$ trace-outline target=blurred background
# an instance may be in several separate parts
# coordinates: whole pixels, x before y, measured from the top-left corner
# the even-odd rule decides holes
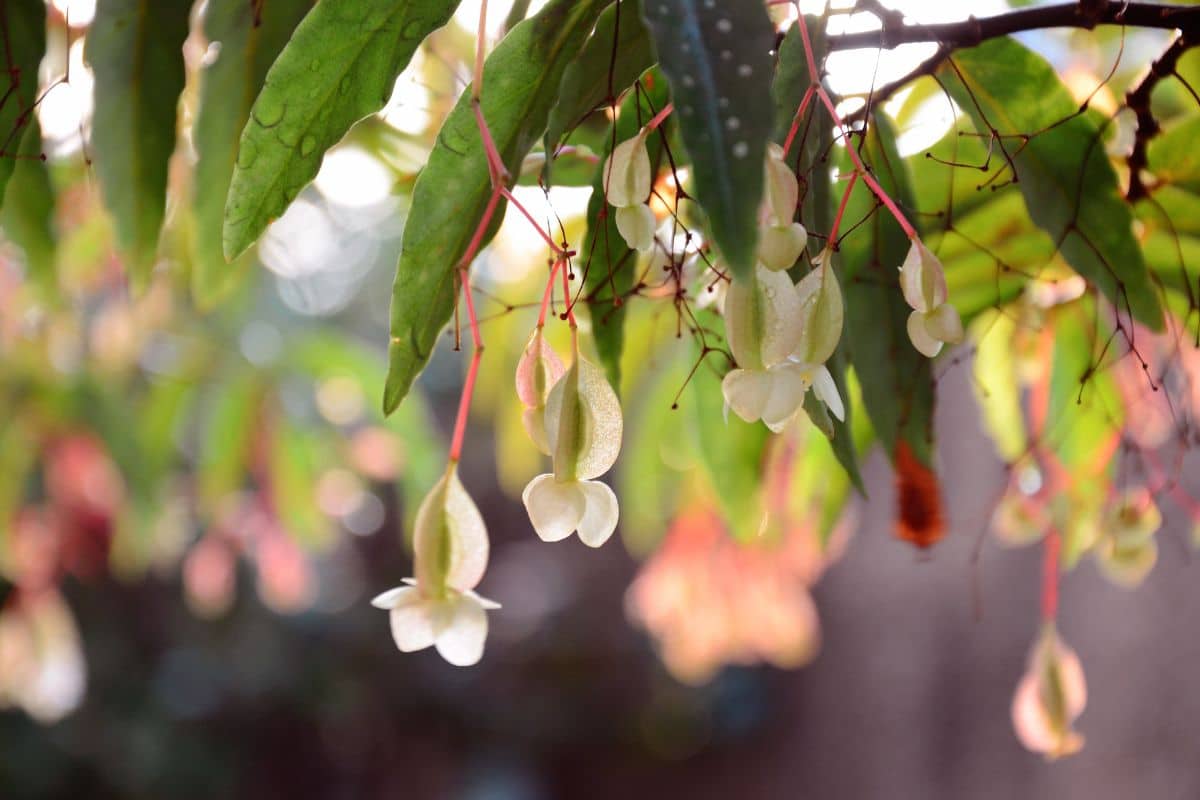
[[[488,345],[460,476],[488,523],[493,557],[479,592],[500,602],[481,664],[453,669],[431,651],[401,655],[370,598],[413,572],[405,540],[417,502],[441,474],[465,359],[447,335],[415,392],[391,419],[379,415],[391,283],[412,181],[468,71],[479,2],[469,0],[417,55],[384,111],[360,124],[327,158],[321,172],[220,291],[197,283],[190,130],[205,69],[217,55],[202,33],[203,2],[184,51],[190,68],[158,269],[146,294],[130,296],[88,157],[92,83],[82,52],[94,3],[54,0],[39,115],[55,198],[52,236],[0,242],[0,616],[0,798],[463,798],[471,800],[614,797],[1189,798],[1200,795],[1200,640],[1190,632],[1200,614],[1189,516],[1168,506],[1151,579],[1134,592],[1104,580],[1089,558],[1063,578],[1061,632],[1081,657],[1090,689],[1082,753],[1052,765],[1021,748],[1008,709],[1037,629],[1041,551],[1001,546],[991,532],[994,509],[1011,480],[980,420],[970,347],[939,362],[938,438],[948,537],[926,554],[894,539],[892,469],[878,453],[866,460],[867,498],[853,497],[822,436],[806,427],[787,441],[805,460],[783,489],[788,522],[763,545],[729,536],[712,489],[696,468],[691,393],[671,409],[694,355],[667,294],[631,312],[623,395],[626,446],[613,481],[623,501],[620,535],[595,552],[573,538],[550,546],[536,540],[518,496],[542,460],[525,438],[511,375],[536,313],[546,254],[529,227],[509,218],[475,266]],[[1024,39],[1090,92],[1123,46],[1128,65],[1113,80],[1127,81],[1164,40],[1158,35],[1037,34]],[[834,87],[849,96],[929,55],[920,45],[879,60],[841,53],[828,62]],[[572,241],[580,240],[588,188],[521,186],[517,194],[537,218],[561,218]],[[928,22],[1003,11],[1005,3],[899,3],[913,18]],[[930,107],[903,130],[906,156],[939,139],[951,124],[946,110]],[[52,291],[27,278],[48,258],[60,280]],[[501,34],[510,3],[491,3],[492,36]],[[835,31],[867,23],[858,15],[835,18]],[[1170,467],[1188,481],[1187,455]]]

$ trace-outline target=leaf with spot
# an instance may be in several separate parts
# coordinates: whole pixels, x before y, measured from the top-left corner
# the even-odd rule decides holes
[[[412,210],[406,223],[392,296],[388,374],[383,403],[384,413],[391,413],[408,393],[412,383],[429,358],[440,333],[453,312],[457,281],[456,269],[484,213],[491,191],[486,158],[467,90],[443,124],[428,160],[413,188]],[[481,106],[499,153],[510,173],[517,174],[522,160],[544,129],[565,69],[609,0],[553,0],[538,13],[517,25],[495,48],[484,64]],[[485,239],[493,235],[503,213],[498,210]]]
[[[850,361],[861,385],[863,402],[875,431],[893,460],[900,442],[906,442],[916,459],[926,466],[932,465],[934,387],[930,360],[917,352],[908,339],[906,323],[910,310],[905,302],[899,284],[899,268],[911,243],[892,216],[876,208],[876,200],[861,181],[855,185],[845,213],[845,219],[858,220],[870,213],[870,220],[842,237],[840,258],[846,307],[845,336]],[[878,182],[903,207],[912,207],[913,197],[907,171],[896,150],[891,122],[881,115],[873,116],[862,155],[865,162],[873,165]],[[844,150],[839,157],[843,170],[854,169]]]
[[[763,160],[774,122],[769,79],[773,69],[771,54],[775,33],[762,2],[717,2],[713,0],[648,0],[642,12],[655,43],[660,66],[670,82],[683,141],[693,164],[694,196],[705,212],[714,242],[735,275],[749,278],[756,262],[757,216],[763,188]]]
[[[637,281],[639,254],[629,247],[617,228],[613,210],[607,206],[603,189],[604,166],[611,149],[611,139],[599,166],[595,171],[587,213],[588,229],[579,257],[582,261],[587,303],[592,322],[593,337],[599,359],[612,385],[619,390],[621,383],[620,361],[624,346],[625,300]],[[615,126],[614,141],[622,142],[636,135],[641,125],[666,104],[668,98],[666,82],[656,70],[647,74],[645,93],[631,93],[622,104]],[[646,139],[653,174],[658,174],[664,159],[663,139],[670,121]]]
[[[459,0],[321,0],[296,28],[291,38],[271,67],[242,134],[225,210],[223,245],[225,257],[232,259],[248,248],[274,219],[280,217],[302,188],[316,176],[326,151],[339,141],[355,122],[383,108],[391,95],[395,82],[424,38],[447,22]]]
[[[0,206],[0,224],[6,237],[23,250],[29,276],[45,298],[53,298],[57,293],[57,276],[55,267],[57,247],[57,234],[55,222],[56,194],[42,148],[42,134],[36,116],[32,116],[25,132],[4,196],[18,200]]]
[[[955,54],[937,73],[954,100],[970,114],[978,131],[996,130],[1002,137],[994,144],[1008,153],[1031,219],[1050,235],[1071,267],[1100,290],[1123,314],[1128,313],[1155,331],[1163,328],[1162,310],[1133,233],[1131,208],[1120,194],[1116,174],[1109,161],[1095,123],[1088,115],[1076,114],[1078,106],[1049,63],[1011,38],[1003,37]]]
[[[86,43],[85,55],[95,74],[95,112],[92,127],[92,157],[104,200],[114,219],[118,245],[126,262],[127,273],[136,289],[145,286],[154,263],[165,209],[169,160],[176,144],[176,109],[184,84],[183,42],[187,36],[191,0],[162,0],[154,3],[135,0],[99,0]]]
[[[0,3],[0,64],[3,68],[0,72],[0,142],[0,201],[6,196],[5,188],[16,166],[16,155],[21,146],[28,126],[33,117],[32,111],[38,96],[38,70],[46,47],[46,7],[43,0],[6,0]]]
[[[194,255],[191,278],[192,294],[201,308],[211,308],[234,287],[250,264],[244,255],[228,265],[223,254],[222,239],[225,200],[234,170],[240,136],[249,116],[251,106],[264,83],[266,72],[312,4],[309,0],[276,0],[260,6],[241,0],[209,0],[204,17],[204,37],[219,46],[215,58],[201,69],[200,101],[193,129],[193,142],[197,152],[192,201],[195,216]]]
[[[564,134],[599,106],[628,88],[640,75],[654,64],[654,53],[649,34],[639,15],[641,0],[626,0],[610,6],[601,14],[592,33],[577,56],[564,72],[557,102],[551,111],[545,139],[547,152],[552,152]]]

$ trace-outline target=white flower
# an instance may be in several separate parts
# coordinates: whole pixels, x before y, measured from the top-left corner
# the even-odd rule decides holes
[[[649,132],[644,127],[637,135],[617,145],[605,163],[603,173],[606,198],[609,204],[617,208],[643,204],[650,194],[652,182],[652,171],[646,141]]]
[[[914,238],[901,269],[900,281],[904,299],[914,310],[907,320],[907,330],[914,347],[929,358],[935,357],[945,344],[956,344],[963,339],[963,328],[957,311],[947,303],[947,289],[943,267],[940,261],[918,238]]]
[[[1018,738],[1028,750],[1042,753],[1051,760],[1077,752],[1083,746],[1084,738],[1070,727],[1086,706],[1087,694],[1086,683],[1078,655],[1059,638],[1053,623],[1048,623],[1031,651],[1026,672],[1019,683],[1012,702],[1012,721]]]
[[[498,604],[479,596],[473,590],[484,574],[489,552],[487,532],[478,509],[458,479],[456,465],[453,461],[443,476],[422,502],[417,514],[414,542],[414,566],[416,578],[403,580],[404,585],[384,592],[371,601],[373,606],[390,611],[391,634],[401,652],[412,652],[434,645],[442,657],[455,666],[469,666],[478,662],[482,656],[487,630],[486,610],[499,608]]]
[[[783,161],[783,152],[781,146],[769,142],[764,167],[764,215],[768,224],[787,225],[793,221],[799,198],[799,187],[797,178],[791,167]]]
[[[616,208],[615,221],[618,231],[629,247],[640,252],[648,252],[653,248],[655,231],[657,222],[653,211],[646,204],[640,204]]]
[[[760,227],[759,232],[758,259],[768,270],[777,271],[790,269],[800,257],[807,241],[807,231],[800,222],[769,224]]]
[[[844,323],[844,303],[841,289],[832,265],[832,252],[826,248],[814,261],[816,267],[798,283],[796,289],[801,309],[801,334],[796,348],[790,357],[796,368],[806,391],[811,387],[819,400],[825,404],[833,415],[841,421],[845,420],[845,409],[833,377],[824,363],[833,355],[840,341]]]
[[[538,536],[545,541],[559,541],[577,530],[582,541],[592,547],[600,547],[615,530],[619,511],[616,497],[609,487],[595,479],[609,470],[615,462],[620,448],[623,423],[618,400],[601,369],[577,356],[574,364],[554,386],[546,403],[545,428],[553,458],[554,472],[537,476],[524,489],[522,499]]]

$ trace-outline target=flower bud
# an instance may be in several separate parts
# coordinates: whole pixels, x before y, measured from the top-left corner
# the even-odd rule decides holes
[[[647,130],[643,128],[637,135],[617,145],[605,163],[603,172],[606,198],[610,205],[619,208],[643,204],[650,194],[652,182],[652,169],[646,145]]]
[[[647,204],[636,204],[617,208],[615,214],[616,227],[629,248],[641,252],[649,252],[654,246],[654,237],[656,225],[655,215]]]
[[[759,261],[769,270],[777,271],[790,269],[797,261],[804,249],[807,239],[807,232],[803,225],[797,222],[789,224],[770,224],[760,227],[758,254]]]
[[[796,290],[785,272],[772,272],[759,265],[750,280],[735,278],[727,290],[724,307],[727,340],[731,351],[739,366],[745,369],[762,369],[785,361],[799,343],[801,331],[801,304]]]
[[[590,362],[579,357],[552,389],[546,403],[545,426],[549,447],[553,456],[555,476],[561,481],[590,480],[608,471],[615,462],[620,449],[623,423],[619,401],[603,372]]]
[[[827,249],[816,260],[817,266],[800,281],[796,288],[802,316],[801,334],[791,358],[799,363],[812,366],[822,364],[832,356],[840,340],[844,321],[844,305],[841,289],[832,265],[832,252]]]
[[[903,296],[910,307],[919,312],[930,312],[945,303],[947,299],[947,290],[943,266],[940,261],[919,239],[914,237],[901,269],[900,279]]]
[[[799,197],[799,187],[797,178],[791,167],[783,161],[783,150],[772,142],[768,147],[764,168],[764,202],[768,224],[781,225],[790,224],[794,219]]]
[[[447,588],[462,592],[475,588],[483,577],[489,556],[489,542],[485,525],[478,509],[458,478],[456,466],[452,464],[421,503],[416,516],[414,540],[414,566],[417,584],[426,594],[437,597],[445,596]]]
[[[1030,654],[1027,671],[1019,682],[1012,704],[1012,718],[1017,737],[1028,750],[1042,753],[1051,760],[1077,752],[1083,746],[1084,738],[1070,727],[1086,706],[1087,693],[1085,679],[1077,654],[1058,637],[1054,624],[1048,622]]]
[[[523,424],[530,437],[542,452],[549,456],[550,452],[543,422],[545,402],[551,388],[565,372],[565,368],[558,356],[545,340],[541,326],[534,330],[518,362],[516,373],[516,391],[521,402],[525,407],[522,417]]]

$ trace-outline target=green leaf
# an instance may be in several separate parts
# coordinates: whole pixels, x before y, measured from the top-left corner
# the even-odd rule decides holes
[[[249,259],[243,257],[228,265],[221,248],[225,200],[234,170],[240,135],[249,117],[251,106],[265,80],[267,71],[312,3],[308,0],[276,0],[260,6],[241,0],[209,0],[204,20],[204,34],[209,41],[221,45],[216,58],[202,69],[199,107],[193,127],[193,140],[198,156],[195,169],[192,201],[195,215],[194,260],[191,281],[193,295],[200,308],[211,308],[230,290],[249,266]]]
[[[42,150],[42,135],[36,116],[31,115],[17,159],[0,159],[15,161],[5,194],[19,200],[0,207],[0,221],[6,237],[21,248],[24,252],[29,275],[47,298],[57,294],[57,277],[55,267],[57,240],[55,221],[56,195],[47,164]]]
[[[411,212],[406,223],[392,296],[388,375],[383,405],[386,414],[397,408],[430,356],[439,334],[452,314],[456,288],[456,267],[480,221],[491,193],[486,158],[471,104],[470,91],[465,91],[445,121],[427,163],[414,185]],[[544,129],[565,69],[608,0],[554,0],[539,13],[517,25],[496,47],[484,65],[481,108],[499,152],[510,173],[517,174],[522,159]],[[498,209],[487,235],[493,234],[503,213]]]
[[[763,470],[770,434],[762,423],[746,423],[734,414],[725,415],[721,379],[729,367],[723,356],[712,354],[695,372],[686,395],[696,439],[696,452],[729,530],[738,541],[750,541],[760,533],[764,521]]]
[[[331,455],[318,436],[291,422],[282,413],[276,416],[269,457],[270,471],[269,485],[273,507],[290,536],[303,547],[310,550],[320,550],[333,542],[334,527],[317,504],[316,489],[320,465],[331,461]]]
[[[316,176],[325,152],[342,138],[354,123],[386,105],[396,80],[426,36],[447,22],[459,0],[323,0],[306,16],[267,73],[265,85],[255,101],[242,136],[225,210],[223,245],[225,257],[231,259],[242,253],[260,236],[269,223],[280,216],[304,186]]]
[[[981,316],[972,327],[972,340],[977,343],[975,358],[972,366],[974,378],[972,385],[985,427],[994,444],[999,456],[1010,465],[1026,452],[1028,443],[1021,401],[1021,392],[1013,339],[1017,331],[1017,322],[1012,316],[1001,311],[995,310]]]
[[[581,253],[587,303],[592,323],[593,338],[599,359],[613,387],[619,390],[621,383],[620,361],[624,346],[625,299],[637,280],[638,253],[628,247],[616,226],[615,215],[607,205],[603,189],[604,164],[611,150],[611,141],[621,142],[635,136],[641,125],[667,103],[667,83],[656,70],[647,75],[647,91],[631,93],[622,104],[615,126],[616,130],[593,177],[592,191],[587,210],[588,228]],[[665,125],[646,139],[652,172],[656,175],[662,165],[664,155],[663,138],[667,133]]]
[[[655,63],[655,57],[649,34],[639,15],[641,0],[627,0],[610,6],[601,14],[592,33],[577,56],[564,71],[557,103],[551,111],[545,137],[547,153],[553,152],[562,136],[601,104],[613,99]]]
[[[942,229],[978,208],[1003,197],[1017,194],[1015,187],[1008,185],[996,190],[994,186],[1008,183],[1007,164],[994,148],[990,155],[986,139],[977,135],[969,117],[960,115],[942,138],[929,147],[905,159],[912,178],[911,184],[921,230],[927,235]],[[998,172],[1003,174],[988,183]],[[1021,216],[1028,218],[1022,207]]]
[[[176,144],[176,108],[184,83],[183,43],[188,34],[189,0],[99,0],[86,43],[85,56],[95,72],[95,111],[92,129],[93,160],[105,202],[114,219],[117,238],[133,287],[144,288],[154,263],[165,207],[169,160]]]
[[[241,488],[247,474],[251,451],[258,426],[262,391],[258,377],[248,370],[225,378],[220,384],[203,429],[202,444],[197,472],[199,494],[205,508],[213,511],[224,497]]]
[[[762,2],[713,2],[709,0],[651,0],[642,12],[653,36],[660,65],[669,80],[684,144],[693,163],[694,195],[706,214],[715,244],[735,275],[748,279],[756,263],[757,217],[763,186],[762,162],[774,122],[769,78],[773,69],[770,52],[774,44],[774,30]]]
[[[1176,185],[1194,192],[1200,192],[1200,149],[1196,145],[1200,137],[1200,115],[1193,115],[1168,129],[1150,142],[1148,149],[1148,167],[1158,180],[1164,183]]]
[[[1086,115],[1076,115],[1078,107],[1048,62],[1007,36],[957,53],[937,74],[957,103],[971,115],[978,130],[996,129],[1003,138],[994,144],[1010,154],[1031,218],[1057,242],[1064,257],[1079,274],[1098,287],[1116,307],[1156,331],[1163,328],[1162,310],[1132,231],[1132,211],[1119,192],[1117,179],[1094,124]]]
[[[846,304],[846,337],[850,361],[861,385],[863,402],[876,433],[892,459],[901,438],[908,443],[915,457],[927,466],[932,466],[934,386],[930,361],[914,349],[908,338],[906,324],[910,310],[899,287],[899,268],[911,244],[892,216],[877,209],[868,222],[843,236],[841,243],[842,280]],[[864,160],[873,165],[877,180],[901,207],[912,207],[912,191],[905,165],[896,152],[891,122],[881,115],[875,115],[867,133]],[[877,206],[873,196],[860,180],[855,186],[843,219],[858,220]],[[843,151],[840,162],[845,171],[854,168]]]
[[[0,39],[0,63],[3,67],[0,83],[3,100],[0,104],[0,199],[5,198],[5,188],[14,170],[17,159],[13,157],[22,145],[26,127],[34,117],[31,113],[38,95],[38,69],[45,51],[46,23],[46,8],[43,0],[5,0],[0,6],[0,25],[4,34]]]

